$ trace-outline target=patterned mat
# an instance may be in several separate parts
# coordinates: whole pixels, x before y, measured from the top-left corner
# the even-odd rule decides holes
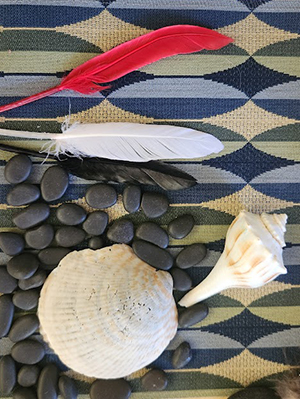
[[[153,365],[165,369],[170,381],[166,392],[156,393],[142,392],[139,378],[146,370],[129,377],[134,390],[132,399],[177,398],[226,398],[241,387],[249,385],[271,385],[281,372],[300,363],[300,228],[300,175],[299,114],[300,38],[299,29],[300,5],[298,0],[119,0],[112,1],[79,0],[0,0],[0,104],[4,104],[53,86],[59,82],[62,75],[86,60],[123,42],[155,29],[172,24],[192,24],[212,28],[235,39],[234,43],[218,51],[174,56],[143,68],[116,81],[110,90],[91,96],[85,96],[70,92],[64,92],[0,115],[0,128],[59,132],[61,124],[70,112],[72,121],[92,122],[125,121],[186,126],[212,133],[224,143],[225,148],[221,154],[198,160],[172,163],[195,176],[200,184],[186,191],[167,193],[173,207],[158,223],[165,225],[177,215],[188,212],[194,215],[197,225],[185,240],[170,242],[175,255],[184,245],[195,242],[205,242],[209,250],[208,256],[199,266],[188,270],[195,284],[208,274],[223,250],[225,236],[228,226],[242,208],[256,213],[264,211],[288,214],[287,246],[284,252],[284,261],[289,273],[264,287],[253,290],[230,289],[208,300],[210,315],[198,325],[180,331],[168,349]],[[0,152],[0,217],[1,231],[13,228],[11,217],[17,212],[6,205],[7,185],[3,176],[3,169],[11,154]],[[172,352],[182,340],[187,340],[193,348],[193,359],[183,370],[172,370],[171,361]],[[72,177],[71,185],[63,200],[84,203],[83,197],[89,183]],[[49,166],[36,157],[32,182],[38,182],[42,173]],[[120,201],[109,211],[113,220],[125,214]],[[0,341],[0,356],[10,351],[11,343],[6,337]],[[88,395],[88,384],[80,382],[81,397]],[[49,350],[48,359],[58,360]],[[6,263],[6,257],[1,253],[1,263]],[[143,215],[137,215],[133,220],[140,221]]]

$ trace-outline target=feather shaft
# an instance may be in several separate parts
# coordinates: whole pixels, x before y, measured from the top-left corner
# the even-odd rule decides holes
[[[73,90],[83,94],[89,94],[109,88],[110,86],[100,86],[100,84],[111,82],[139,68],[166,57],[172,56],[178,54],[187,54],[203,50],[201,49],[213,50],[217,50],[233,41],[232,39],[217,32],[209,29],[191,25],[175,25],[158,29],[119,45],[112,49],[89,60],[72,70],[67,76],[63,78],[61,83],[57,86],[44,91],[6,105],[0,106],[0,112],[4,112],[66,89]]]

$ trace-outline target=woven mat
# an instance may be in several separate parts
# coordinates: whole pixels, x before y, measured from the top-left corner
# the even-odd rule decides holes
[[[227,227],[242,208],[256,213],[264,211],[289,214],[284,261],[289,273],[256,290],[230,289],[208,300],[210,315],[198,325],[180,331],[167,350],[153,365],[165,369],[170,380],[167,390],[159,393],[143,392],[139,378],[147,369],[129,377],[134,391],[132,399],[177,398],[226,398],[241,387],[249,385],[270,385],[285,370],[300,363],[300,265],[300,216],[299,73],[300,38],[299,31],[300,6],[298,0],[121,0],[109,1],[79,0],[1,0],[0,8],[0,105],[58,84],[62,74],[96,55],[132,38],[161,27],[173,24],[192,24],[212,28],[234,38],[235,42],[219,51],[174,56],[143,68],[116,81],[110,91],[92,96],[85,96],[70,92],[64,92],[0,115],[1,128],[60,132],[60,126],[70,112],[72,121],[98,122],[119,121],[171,124],[190,127],[212,133],[224,143],[225,149],[221,154],[198,160],[173,163],[197,178],[199,185],[182,192],[168,193],[172,208],[158,223],[165,225],[177,215],[188,212],[194,215],[197,226],[185,240],[170,242],[174,255],[187,243],[205,242],[209,250],[208,256],[199,266],[189,270],[195,285],[206,276],[222,252]],[[3,176],[3,169],[11,154],[0,152],[0,217],[1,231],[13,228],[12,217],[17,211],[6,206],[7,185]],[[193,348],[193,359],[183,370],[173,370],[170,361],[172,352],[182,340],[187,340]],[[84,203],[84,193],[90,183],[73,177],[71,184],[63,200]],[[48,165],[36,157],[31,181],[37,182]],[[109,211],[111,219],[123,216],[125,212],[120,202]],[[11,343],[6,337],[0,341],[0,356],[10,351]],[[82,397],[88,394],[88,383],[81,381],[79,386]],[[58,361],[49,350],[48,359]],[[1,264],[6,262],[5,255],[1,254]],[[134,219],[138,223],[143,215],[137,215]]]

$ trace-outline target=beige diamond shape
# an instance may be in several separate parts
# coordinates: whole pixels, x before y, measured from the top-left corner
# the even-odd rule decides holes
[[[247,307],[253,302],[261,298],[270,294],[280,292],[293,287],[291,284],[286,284],[278,281],[274,281],[268,284],[267,284],[262,287],[252,289],[248,288],[235,288],[229,289],[222,291],[222,295],[226,296],[230,298],[238,301]]]
[[[289,366],[259,358],[246,349],[242,353],[226,361],[209,366],[201,368],[201,372],[205,372],[224,377],[235,381],[245,386],[249,385],[251,383],[269,375],[285,371],[290,368]]]
[[[125,22],[109,13],[109,11],[105,10],[98,15],[87,20],[70,25],[66,25],[56,28],[56,32],[62,32],[74,36],[76,36],[93,44],[99,47],[104,51],[106,51],[119,44],[149,32],[151,30]]]
[[[77,121],[82,122],[90,123],[113,122],[121,122],[144,123],[153,123],[154,119],[143,116],[129,112],[113,105],[105,98],[100,104],[83,111],[71,115],[71,119],[70,122],[73,123]],[[58,117],[57,121],[61,123],[65,122],[65,117]]]
[[[257,106],[253,101],[249,100],[246,104],[232,111],[208,118],[205,118],[201,121],[214,125],[226,128],[240,134],[249,141],[256,136],[267,130],[298,122],[296,120],[278,115],[265,110]]]
[[[283,209],[294,205],[294,203],[271,197],[261,193],[253,188],[249,185],[247,185],[242,189],[232,194],[218,199],[206,202],[201,203],[201,206],[204,207],[228,213],[235,216],[242,210],[246,210],[254,213],[271,212],[275,210]]]
[[[221,33],[233,38],[234,40],[234,44],[246,50],[251,55],[259,49],[278,42],[281,41],[293,39],[299,37],[298,33],[294,33],[273,27],[260,20],[254,15],[250,14],[244,19],[234,24],[222,28],[218,30]]]

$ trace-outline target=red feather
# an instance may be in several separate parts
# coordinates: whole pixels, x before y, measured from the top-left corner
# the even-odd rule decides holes
[[[203,49],[212,50],[216,50],[222,48],[234,40],[217,32],[212,30],[196,26],[188,25],[175,25],[162,28],[136,38],[122,44],[106,52],[95,57],[72,70],[62,81],[58,86],[51,88],[39,93],[6,105],[0,107],[0,113],[26,104],[66,89],[73,90],[85,94],[90,94],[94,92],[103,90],[111,86],[99,86],[99,84],[110,82],[120,77],[141,67],[169,56],[197,52]]]

